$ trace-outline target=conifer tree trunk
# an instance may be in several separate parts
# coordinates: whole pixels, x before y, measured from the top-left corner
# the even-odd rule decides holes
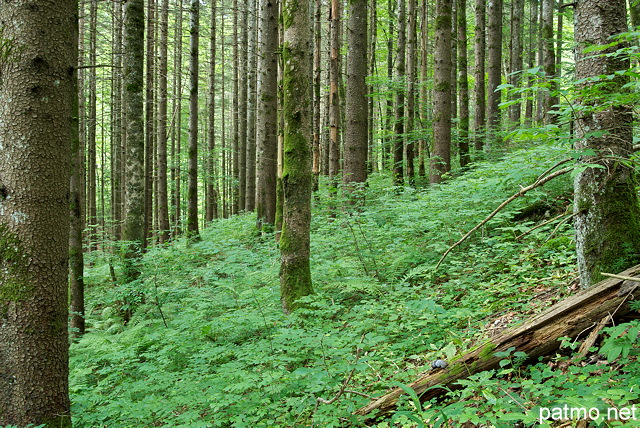
[[[459,75],[458,79],[459,115],[459,149],[460,165],[463,169],[470,163],[469,146],[469,93],[468,84],[467,33],[466,28],[467,24],[466,19],[466,0],[457,0],[457,6],[458,56],[458,65]]]
[[[96,137],[97,121],[97,86],[96,73],[97,51],[97,16],[98,4],[97,0],[90,0],[89,7],[89,52],[88,89],[89,94],[88,101],[87,136],[87,171],[86,186],[87,220],[89,228],[89,251],[93,251],[97,250],[97,225],[98,221],[97,210],[97,195],[96,191],[97,171]]]
[[[632,107],[622,103],[611,107],[596,104],[609,99],[608,95],[622,92],[621,88],[629,79],[624,76],[617,76],[605,86],[600,85],[597,90],[603,96],[598,100],[589,99],[582,102],[595,110],[581,110],[581,114],[576,120],[576,150],[592,149],[596,156],[583,156],[581,160],[588,164],[601,164],[604,168],[586,168],[576,176],[574,184],[574,221],[581,288],[587,288],[602,279],[601,272],[617,272],[640,263],[640,211],[633,169],[618,160],[629,157],[633,153],[632,122]],[[610,36],[627,31],[625,0],[582,0],[575,6],[576,72],[577,79],[609,74],[615,71],[628,69],[630,61],[620,56],[606,56],[607,53],[615,52],[619,45],[596,53],[583,51],[591,45],[605,45],[611,42]],[[605,134],[599,137],[587,135],[601,130]],[[588,83],[582,89],[588,90]],[[592,25],[596,21],[601,25]]]
[[[556,91],[557,85],[554,80],[556,76],[555,42],[554,37],[553,17],[555,9],[554,6],[555,0],[542,0],[541,35],[543,46],[543,62],[546,79],[550,81],[550,85],[549,92],[546,92],[543,97],[543,120],[545,124],[553,123],[555,115],[549,113],[558,100],[551,92]]]
[[[377,149],[375,143],[376,127],[380,121],[376,114],[375,105],[375,101],[373,97],[369,97],[368,104],[368,139],[367,172],[378,171],[378,165],[379,145]],[[370,14],[369,33],[368,37],[369,43],[368,53],[369,67],[368,72],[370,76],[374,76],[376,72],[377,60],[376,56],[377,42],[377,21],[378,17],[377,12],[377,0],[371,0],[370,5]],[[369,93],[373,95],[375,88],[372,82],[368,89]]]
[[[122,237],[123,203],[124,198],[123,185],[124,155],[123,151],[125,139],[122,130],[124,125],[123,120],[122,95],[123,97],[122,82],[122,51],[123,47],[122,38],[123,6],[122,2],[115,2],[113,6],[114,10],[113,23],[114,31],[113,52],[114,50],[113,59],[114,67],[112,103],[113,103],[112,120],[112,157],[113,161],[112,180],[112,189],[113,237],[115,241],[120,241]]]
[[[435,34],[435,42],[436,50],[434,54],[434,107],[433,130],[434,149],[431,161],[430,183],[439,183],[442,179],[442,175],[450,170],[451,121],[451,72],[452,54],[451,50],[452,10],[451,2],[447,0],[437,0],[436,5]]]
[[[405,174],[410,185],[414,184],[415,173],[414,168],[414,150],[413,133],[415,126],[415,105],[416,95],[415,91],[416,69],[416,34],[417,4],[416,0],[408,0],[407,7],[407,16],[408,20],[407,33],[407,100],[406,123],[406,128],[405,132],[407,136],[405,148],[406,170]]]
[[[277,149],[277,74],[278,28],[278,0],[259,0],[260,8],[260,34],[258,62],[258,89],[257,132],[257,157],[258,161],[257,176],[257,201],[256,208],[258,221],[257,228],[267,230],[275,225],[276,199]]]
[[[233,66],[233,85],[232,114],[233,118],[232,123],[233,128],[232,145],[232,164],[233,184],[231,190],[231,214],[237,214],[239,210],[240,169],[240,142],[239,89],[240,88],[239,81],[240,77],[239,72],[240,63],[239,58],[239,43],[235,43],[238,39],[238,19],[239,15],[238,0],[233,0],[233,8],[232,12],[233,20],[233,30],[232,58]],[[245,76],[242,76],[243,81]]]
[[[405,94],[404,81],[406,74],[406,0],[398,0],[398,28],[396,66],[396,76],[402,84],[398,85],[396,92],[395,107],[395,119],[393,145],[393,174],[394,184],[399,185],[404,184],[404,150],[405,128]]]
[[[367,177],[368,114],[367,86],[365,80],[367,72],[367,0],[352,0],[349,4],[349,17],[347,41],[349,52],[347,68],[346,119],[343,178],[345,184],[350,183],[364,183]]]
[[[530,22],[528,43],[528,47],[527,51],[528,55],[528,62],[527,66],[530,70],[535,67],[536,55],[537,50],[536,47],[537,38],[538,12],[537,4],[535,2],[531,2],[530,9]],[[534,96],[529,96],[525,105],[525,126],[531,126],[534,118]],[[531,87],[535,81],[532,75],[527,78],[527,87]]]
[[[521,83],[521,73],[515,73],[523,69],[523,55],[522,51],[523,47],[522,38],[523,28],[522,23],[522,19],[524,15],[524,0],[512,0],[511,9],[511,28],[510,47],[509,51],[510,57],[510,70],[509,83],[515,87],[519,87]],[[519,101],[509,107],[509,120],[512,126],[517,127],[520,121],[522,105]],[[516,101],[521,96],[517,94],[512,96],[512,101]]]
[[[246,161],[246,190],[245,211],[255,211],[256,185],[256,103],[257,99],[256,94],[256,83],[257,75],[256,66],[257,54],[256,49],[257,27],[256,4],[258,0],[249,0],[247,13],[248,17],[248,25],[247,29],[248,33],[248,83],[247,114]]]
[[[474,91],[475,106],[474,111],[474,146],[477,153],[484,149],[485,142],[486,116],[485,66],[486,44],[486,0],[476,0],[475,7],[475,43],[474,47],[475,59],[475,69],[474,78],[475,82]]]
[[[499,105],[501,101],[501,91],[496,89],[501,84],[502,68],[502,24],[503,0],[488,0],[487,14],[488,18],[487,49],[488,59],[487,57],[488,80],[487,84],[488,88],[487,107],[487,127],[490,134],[490,140],[492,144],[499,143],[500,138],[499,134],[501,119]]]
[[[318,190],[319,182],[319,178],[321,171],[321,150],[320,145],[322,128],[321,115],[321,108],[322,100],[321,96],[322,78],[322,27],[321,23],[322,7],[322,0],[315,0],[314,25],[314,66],[313,91],[313,150],[312,171],[314,175],[314,191]]]
[[[181,137],[182,117],[181,113],[182,109],[182,33],[183,14],[183,0],[178,0],[176,5],[175,14],[175,42],[173,88],[174,88],[173,115],[173,123],[171,127],[172,131],[171,165],[172,196],[174,232],[177,235],[181,233],[182,213],[182,208],[181,204],[182,198],[181,185],[182,187],[181,166]]]
[[[392,120],[394,116],[394,101],[391,95],[387,95],[385,128],[389,136],[383,143],[382,164],[383,169],[388,169],[392,171],[394,167],[393,160],[394,155],[392,149],[394,142],[393,132],[394,128]],[[387,56],[386,60],[387,72],[387,89],[390,93],[393,92],[393,84],[394,56],[393,54],[395,30],[393,17],[396,13],[395,6],[396,4],[394,0],[387,0],[389,20],[388,19],[387,50]],[[391,160],[390,168],[388,164]]]
[[[154,116],[156,103],[155,82],[155,0],[147,0],[146,56],[145,109],[145,192],[144,236],[143,246],[146,247],[150,242],[153,231],[153,204],[154,200],[153,187],[155,166],[154,151],[156,134],[155,129]]]
[[[283,116],[284,122],[283,171],[282,175],[283,191],[283,222],[280,240],[281,258],[280,280],[281,286],[281,298],[284,312],[289,313],[298,307],[297,301],[304,296],[313,293],[309,261],[310,251],[310,234],[312,177],[311,168],[311,119],[309,74],[311,45],[310,26],[308,15],[309,0],[285,0],[283,7],[284,44],[282,48],[283,62]]]
[[[341,32],[340,28],[341,24],[341,0],[331,0],[329,21],[330,25],[330,43],[329,84],[329,177],[333,186],[337,185],[336,181],[339,173],[340,149],[340,92],[339,88],[340,76],[340,61],[341,41],[340,36]]]
[[[238,210],[244,210],[246,203],[247,175],[246,177],[247,167],[247,103],[248,99],[247,92],[247,80],[248,36],[247,27],[248,23],[246,2],[239,11],[239,31],[238,56],[239,54],[238,75],[240,76],[238,90],[238,184]]]
[[[168,197],[167,158],[167,119],[168,97],[167,85],[168,71],[168,0],[162,0],[160,16],[160,37],[158,86],[159,87],[157,153],[158,153],[157,161],[158,187],[157,191],[158,205],[159,241],[162,244],[168,240],[170,231]]]
[[[77,127],[73,128],[72,121],[77,118],[76,74],[78,53],[77,4],[74,0],[60,0],[55,2],[12,1],[3,3],[0,9],[0,21],[3,25],[2,61],[0,65],[0,227],[0,426],[41,426],[71,428],[68,380],[68,307],[69,207],[71,143],[77,141]]]
[[[198,205],[198,106],[198,77],[199,43],[199,28],[200,6],[199,0],[192,0],[190,10],[190,48],[189,71],[190,78],[189,129],[188,164],[188,188],[187,201],[188,205],[187,222],[187,233],[191,240],[199,240]]]
[[[210,76],[209,95],[209,122],[208,145],[207,162],[206,160],[208,181],[206,187],[207,202],[205,214],[205,221],[210,222],[219,216],[218,209],[218,203],[217,180],[215,164],[216,130],[216,104],[215,100],[216,96],[216,78],[215,74],[216,64],[216,58],[217,24],[216,20],[217,12],[217,0],[213,0],[211,4],[211,20],[210,51],[210,57],[209,72]]]
[[[144,83],[143,72],[144,50],[144,0],[129,0],[125,5],[124,40],[124,76],[127,146],[126,151],[125,216],[123,232],[123,239],[129,243],[124,254],[124,284],[138,278],[139,272],[136,262],[141,255],[144,238],[145,186],[144,163],[144,129],[143,106],[143,87]]]
[[[426,82],[428,78],[428,55],[429,51],[428,42],[428,4],[422,1],[421,12],[421,54],[420,79],[421,83],[420,90],[420,98],[421,108],[419,109],[420,113],[421,127],[424,128],[427,122],[427,115],[428,95]],[[425,162],[427,155],[427,142],[424,137],[419,140],[418,157],[418,173],[420,177],[426,177],[426,172]]]

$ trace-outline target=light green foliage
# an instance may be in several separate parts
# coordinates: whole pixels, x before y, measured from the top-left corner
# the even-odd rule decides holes
[[[379,396],[396,382],[407,383],[436,358],[448,358],[468,347],[495,311],[528,310],[537,287],[557,288],[573,275],[573,249],[568,226],[561,226],[549,242],[555,223],[535,230],[516,242],[515,237],[535,224],[533,217],[514,222],[514,215],[536,202],[562,210],[570,184],[567,177],[536,190],[493,219],[482,232],[454,251],[437,271],[433,267],[443,251],[521,185],[529,183],[563,154],[561,149],[544,146],[507,155],[501,162],[479,164],[462,178],[425,190],[406,188],[399,195],[391,189],[391,177],[378,175],[371,178],[364,207],[330,218],[322,193],[315,203],[312,230],[312,270],[318,294],[301,299],[304,306],[288,317],[282,314],[279,300],[278,249],[271,237],[256,238],[252,215],[217,221],[202,232],[203,241],[188,246],[184,240],[150,250],[141,261],[141,275],[134,287],[145,294],[127,327],[120,318],[123,287],[110,285],[108,264],[98,259],[84,277],[88,285],[87,334],[71,348],[71,393],[76,426],[109,427],[167,426],[178,427],[246,427],[341,426],[348,421],[360,424],[351,413],[369,400],[347,392],[333,403],[317,405],[317,398],[332,399],[350,373],[354,372],[347,389]],[[469,401],[462,401],[448,416],[471,419]],[[501,396],[492,379],[479,392],[483,397]],[[395,422],[410,426],[406,415]],[[428,416],[434,407],[425,406],[421,411]],[[487,412],[484,421],[498,413]],[[115,264],[117,276],[122,266]]]

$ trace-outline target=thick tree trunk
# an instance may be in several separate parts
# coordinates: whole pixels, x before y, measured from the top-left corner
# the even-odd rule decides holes
[[[435,44],[436,50],[434,57],[434,105],[433,132],[434,148],[431,161],[430,183],[441,183],[443,173],[450,171],[451,123],[451,65],[452,61],[451,54],[451,29],[452,9],[451,2],[446,0],[438,0],[436,4]]]
[[[632,107],[626,104],[608,105],[609,95],[620,93],[628,78],[623,76],[618,76],[604,84],[600,83],[595,91],[603,96],[599,99],[590,96],[576,121],[575,129],[577,142],[576,150],[592,150],[596,155],[583,156],[581,160],[589,164],[600,164],[602,168],[586,168],[576,176],[574,184],[574,224],[576,232],[576,247],[582,288],[587,288],[600,279],[600,272],[621,270],[640,261],[640,215],[634,170],[619,160],[629,158],[633,151],[632,124]],[[575,7],[576,69],[576,77],[580,79],[609,74],[629,68],[629,61],[620,56],[604,56],[620,47],[614,46],[602,51],[585,53],[584,49],[592,45],[607,45],[612,35],[627,31],[625,7],[625,0],[583,0]],[[598,137],[588,135],[601,130],[605,134]],[[581,90],[589,91],[589,83],[585,83]]]
[[[415,380],[410,385],[424,402],[443,395],[450,390],[459,388],[457,381],[479,372],[498,368],[503,357],[499,357],[494,354],[513,348],[518,352],[523,352],[527,354],[529,361],[535,361],[538,357],[550,354],[560,347],[559,337],[575,338],[583,335],[605,318],[619,317],[631,311],[627,302],[633,297],[633,291],[637,289],[639,283],[626,280],[612,278],[604,280],[589,290],[585,290],[562,301],[520,326],[509,329],[451,361],[444,370],[436,370]],[[402,389],[397,388],[357,410],[354,414],[367,415],[376,410],[375,418],[385,416],[395,408],[398,398],[405,393]],[[621,276],[634,277],[640,274],[640,265],[620,273]]]
[[[482,151],[485,144],[486,115],[485,66],[486,44],[485,32],[486,22],[486,0],[476,0],[475,7],[475,43],[474,47],[475,57],[475,69],[474,78],[475,82],[474,91],[475,104],[474,113],[474,145],[476,152]]]
[[[187,226],[187,233],[192,241],[200,239],[199,233],[198,210],[198,74],[199,52],[199,32],[200,4],[199,0],[192,0],[190,10],[190,49],[189,72],[190,77],[189,130],[188,163],[188,188],[187,201],[188,205]]]
[[[282,181],[283,185],[283,225],[280,239],[281,259],[280,281],[283,310],[287,313],[295,309],[300,298],[313,292],[309,262],[310,250],[310,235],[312,177],[311,168],[311,126],[310,89],[309,79],[311,42],[307,0],[285,0],[283,7],[283,16],[287,17],[284,22],[283,68],[283,110],[284,128]]]
[[[257,132],[257,157],[258,161],[257,176],[257,208],[258,229],[269,230],[275,223],[276,201],[277,146],[277,67],[278,35],[278,0],[260,0],[260,37],[258,61],[258,89]]]
[[[346,120],[343,178],[344,183],[364,183],[367,178],[368,114],[367,86],[365,82],[367,71],[367,0],[352,0],[350,4],[347,43],[349,47],[349,53],[347,67]]]
[[[77,133],[73,129],[73,121],[77,119],[76,75],[78,54],[77,3],[72,0],[61,0],[54,2],[11,1],[0,6],[0,21],[3,25],[3,60],[0,64],[0,237],[0,425],[22,426],[71,427],[68,381],[68,307],[69,207],[71,142],[77,140]]]

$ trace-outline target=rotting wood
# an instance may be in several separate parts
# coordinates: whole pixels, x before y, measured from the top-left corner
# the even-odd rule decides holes
[[[570,296],[522,325],[506,330],[497,336],[459,357],[449,361],[449,366],[445,369],[434,371],[424,375],[410,384],[423,402],[441,396],[449,390],[458,388],[457,381],[479,372],[498,368],[502,357],[496,357],[495,353],[505,351],[514,346],[515,351],[527,353],[529,362],[558,350],[560,344],[559,337],[577,338],[598,324],[605,317],[622,316],[630,311],[628,301],[638,284],[640,273],[640,264],[621,273],[621,278],[608,278],[587,289]],[[356,411],[355,415],[366,415],[370,419],[383,417],[395,409],[398,398],[405,393],[401,388],[395,388]]]

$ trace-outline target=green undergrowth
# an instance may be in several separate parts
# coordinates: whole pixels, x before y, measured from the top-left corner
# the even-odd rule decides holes
[[[332,427],[363,424],[351,413],[370,401],[365,395],[380,396],[395,384],[409,383],[435,359],[454,357],[497,328],[523,321],[527,315],[546,308],[563,296],[576,274],[571,226],[562,215],[569,209],[571,183],[567,174],[515,201],[457,249],[436,269],[437,262],[446,249],[491,212],[503,200],[531,182],[564,155],[563,150],[548,145],[510,153],[499,161],[480,163],[462,175],[435,187],[394,189],[388,176],[373,174],[364,192],[365,204],[359,209],[330,211],[329,196],[323,186],[315,201],[312,229],[312,271],[316,295],[305,298],[305,306],[290,316],[283,315],[279,299],[278,250],[272,236],[256,236],[254,215],[246,214],[214,222],[202,231],[202,241],[191,245],[181,239],[149,251],[141,262],[142,276],[133,284],[113,285],[109,262],[119,278],[120,262],[102,253],[91,254],[93,265],[85,274],[88,285],[88,334],[71,348],[71,394],[75,427],[288,427],[301,426]],[[488,373],[463,390],[470,396],[458,396],[458,407],[449,409],[459,422],[474,408],[489,403],[482,423],[491,427],[491,401],[510,385],[493,386],[498,373]],[[530,396],[555,388],[543,366],[531,372]],[[403,399],[401,407],[413,418],[419,410]],[[134,317],[124,326],[121,313],[132,308]],[[395,423],[413,426],[410,417],[403,416]],[[531,231],[534,226],[558,216],[557,220]],[[437,412],[437,405],[420,410]],[[345,391],[334,400],[346,381]],[[575,379],[591,375],[580,372]]]

